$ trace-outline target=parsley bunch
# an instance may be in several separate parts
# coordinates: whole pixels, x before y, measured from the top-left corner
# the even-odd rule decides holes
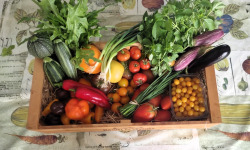
[[[216,20],[216,16],[220,16],[223,14],[222,10],[224,6],[222,2],[214,1],[212,3],[208,0],[183,0],[179,1],[175,0],[169,0],[166,5],[161,8],[161,10],[154,13],[150,16],[147,12],[143,15],[143,19],[139,29],[141,33],[138,36],[138,41],[143,45],[145,54],[150,60],[153,67],[152,70],[155,75],[160,75],[166,70],[171,70],[170,62],[175,61],[179,54],[184,52],[186,48],[193,46],[193,37],[205,31],[210,31],[216,29],[220,23],[220,22]]]

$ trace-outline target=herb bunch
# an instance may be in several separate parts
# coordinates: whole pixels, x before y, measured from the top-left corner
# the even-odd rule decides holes
[[[184,52],[186,48],[193,46],[193,37],[201,33],[209,30],[210,31],[216,29],[221,22],[216,20],[216,16],[220,16],[223,14],[222,9],[224,6],[222,2],[214,1],[212,3],[208,0],[183,0],[179,1],[175,0],[169,0],[165,6],[164,5],[158,13],[158,11],[150,15],[147,12],[143,15],[143,19],[139,29],[141,33],[138,36],[138,41],[143,45],[145,54],[150,60],[153,67],[152,70],[155,75],[160,75],[166,70],[171,70],[170,62],[175,61],[179,54]]]
[[[35,20],[39,22],[37,29],[35,33],[49,34],[51,42],[52,41],[59,39],[67,45],[71,51],[72,55],[76,57],[73,58],[76,67],[79,68],[79,64],[80,64],[83,58],[88,61],[90,59],[94,59],[94,52],[90,50],[82,51],[81,48],[86,47],[90,42],[90,37],[101,37],[100,31],[106,28],[99,26],[99,21],[97,18],[98,14],[105,9],[105,7],[99,10],[95,10],[88,13],[88,5],[87,7],[88,0],[77,0],[75,3],[75,0],[70,0],[68,2],[61,0],[31,0],[39,6],[39,18],[30,17],[26,17],[22,18],[19,22],[31,20]],[[26,42],[29,39],[25,39],[22,43]]]

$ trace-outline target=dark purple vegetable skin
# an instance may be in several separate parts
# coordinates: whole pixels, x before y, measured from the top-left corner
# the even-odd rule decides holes
[[[63,102],[66,103],[71,97],[70,91],[67,91],[61,88],[59,89],[57,89],[56,92],[56,97],[58,100]]]
[[[230,53],[231,51],[230,46],[229,46],[225,44],[223,45],[221,45],[214,48],[199,58],[194,60],[188,67],[188,72],[195,72],[200,70],[204,68],[214,64],[222,60],[227,57]]]
[[[211,45],[215,42],[221,39],[224,35],[224,34],[223,30],[219,29],[216,29],[212,31],[208,31],[203,33],[199,35],[194,38],[194,46],[206,46]]]
[[[133,79],[132,78],[132,74],[129,69],[125,69],[123,74],[123,78],[125,78],[129,80]]]
[[[61,115],[65,113],[65,111],[64,107],[65,107],[63,103],[64,102],[56,101],[51,105],[50,109],[53,114],[57,115]]]
[[[174,66],[174,70],[177,71],[179,71],[185,69],[196,57],[197,56],[200,49],[200,47],[194,47],[190,49],[179,57],[179,58],[176,62]]]
[[[44,121],[46,123],[44,124],[51,125],[61,125],[62,124],[61,120],[60,115],[56,115],[51,113],[47,115]]]

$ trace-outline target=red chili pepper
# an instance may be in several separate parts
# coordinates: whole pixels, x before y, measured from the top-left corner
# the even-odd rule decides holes
[[[96,88],[86,85],[79,83],[73,80],[64,80],[63,83],[62,88],[65,90],[70,91],[74,91],[79,87],[83,87],[88,88],[100,94],[106,99],[108,99],[108,97],[104,94],[106,93],[104,93],[100,90]]]
[[[77,98],[81,99],[86,100],[101,107],[107,108],[110,109],[110,105],[108,101],[110,99],[107,99],[101,95],[102,94],[96,92],[96,91],[91,89],[87,87],[79,87],[81,86],[77,87],[75,94],[76,98]]]

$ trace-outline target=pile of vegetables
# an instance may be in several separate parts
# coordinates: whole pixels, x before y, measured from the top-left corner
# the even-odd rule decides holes
[[[217,1],[201,0],[194,1],[190,0],[171,0],[159,10],[150,15],[146,11],[141,22],[128,29],[118,33],[101,48],[94,45],[90,40],[91,37],[101,37],[100,31],[107,28],[98,26],[97,14],[105,8],[88,13],[87,4],[87,0],[83,0],[64,2],[60,0],[45,0],[37,1],[33,0],[40,8],[40,16],[38,28],[33,36],[27,39],[29,53],[44,60],[44,70],[47,78],[56,93],[55,99],[50,102],[41,113],[45,123],[49,125],[82,123],[85,124],[106,122],[102,119],[106,117],[106,113],[112,113],[120,119],[125,118],[129,118],[134,122],[163,121],[168,121],[172,119],[171,108],[173,100],[168,90],[169,85],[179,75],[185,72],[198,72],[208,66],[212,65],[228,56],[230,52],[230,48],[228,45],[210,46],[223,37],[225,33],[221,26],[222,20],[215,18],[219,17],[222,18],[222,12],[223,4]],[[22,21],[33,19],[25,17]]]

